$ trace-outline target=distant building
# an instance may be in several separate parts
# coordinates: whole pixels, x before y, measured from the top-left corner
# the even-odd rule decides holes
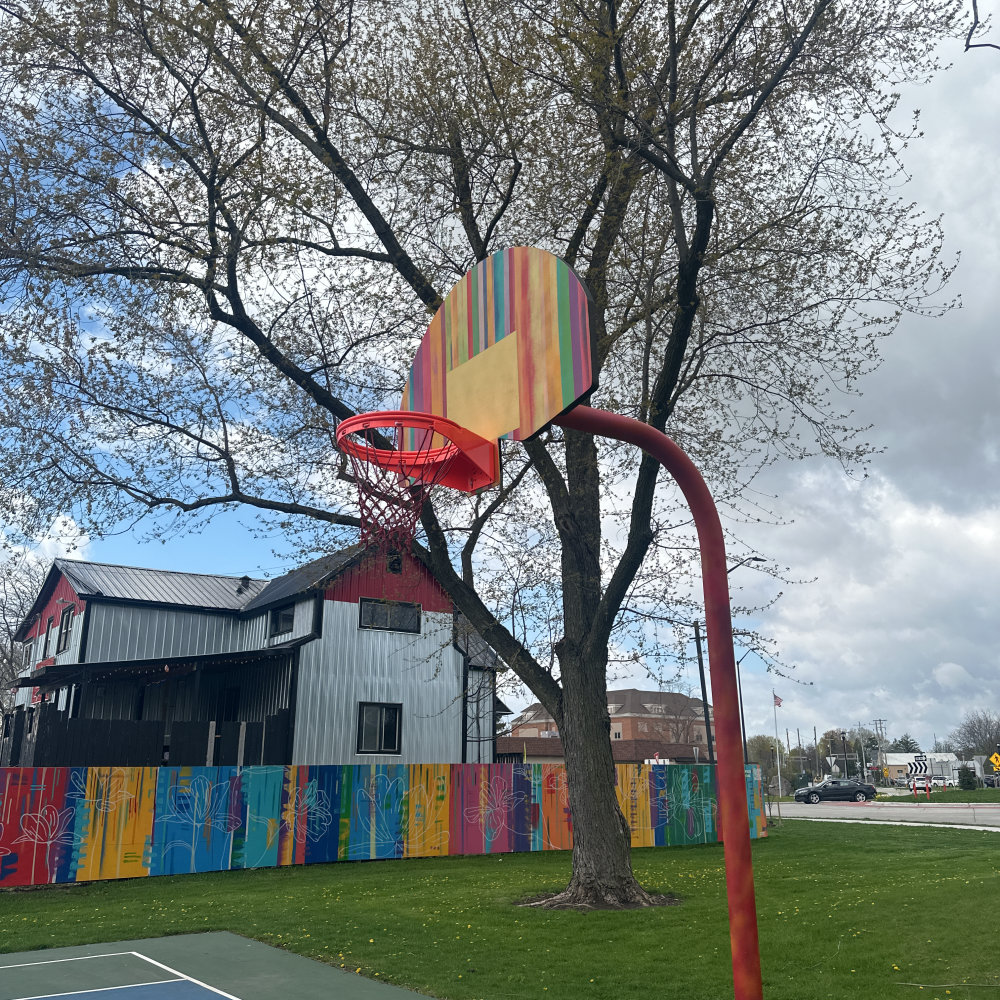
[[[891,781],[911,776],[910,765],[915,765],[918,758],[926,762],[926,774],[928,778],[936,777],[957,782],[957,772],[962,763],[954,752],[907,753],[884,752],[881,757],[885,775]]]
[[[24,658],[14,710],[4,717],[0,746],[0,765],[85,764],[401,763],[492,762],[497,714],[506,711],[495,695],[496,655],[459,615],[429,570],[411,555],[391,556],[354,546],[270,580],[173,572],[62,559],[56,561],[15,639],[23,644]]]
[[[708,758],[704,707],[702,701],[678,693],[632,689],[608,691],[608,709],[613,756],[617,763],[642,762],[647,760],[698,761],[705,762]],[[534,703],[513,719],[509,735],[498,739],[497,746],[498,759],[514,759],[541,762],[563,760],[563,751],[557,725],[540,703]],[[708,705],[708,716],[714,742],[714,720],[712,710]]]

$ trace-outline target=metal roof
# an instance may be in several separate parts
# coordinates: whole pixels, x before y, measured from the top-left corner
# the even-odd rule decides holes
[[[957,755],[952,752],[929,752],[921,754],[920,752],[885,752],[883,756],[886,766],[900,766],[915,762],[916,757],[920,755],[929,760],[940,762],[958,761]]]
[[[455,645],[467,658],[471,666],[497,670],[502,668],[503,664],[498,655],[472,626],[468,619],[456,610],[454,626],[455,630]]]
[[[703,712],[702,701],[676,692],[648,691],[636,689],[607,690],[607,702],[612,719],[626,716],[653,717],[657,716],[672,717],[701,716]],[[527,722],[551,719],[550,713],[540,703],[536,702],[526,707],[514,721],[514,725],[522,724]]]
[[[324,556],[271,581],[242,607],[243,611],[253,611],[274,605],[318,586],[347,567],[363,550],[361,545],[353,545],[339,552]]]
[[[56,559],[54,565],[81,598],[98,597],[191,607],[238,611],[269,585],[267,581],[248,578],[170,571],[61,559]]]
[[[56,558],[37,599],[15,637],[20,642],[38,610],[45,603],[57,577],[62,574],[80,598],[145,602],[182,607],[239,612],[253,612],[287,600],[318,586],[350,565],[363,551],[359,544],[322,557],[270,581],[252,578],[161,570]]]
[[[613,760],[617,763],[640,763],[659,754],[660,758],[693,763],[695,744],[682,744],[654,738],[611,740]],[[496,738],[496,750],[498,755],[516,755],[523,758],[542,757],[559,758],[564,756],[563,742],[560,737],[524,737],[502,736]],[[703,747],[699,747],[699,759],[705,764],[709,763],[707,757],[702,755]]]

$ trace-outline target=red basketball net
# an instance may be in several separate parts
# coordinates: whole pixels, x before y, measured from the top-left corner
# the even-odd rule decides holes
[[[388,413],[371,415],[357,428],[357,417],[337,433],[338,443],[350,462],[358,489],[361,526],[360,541],[386,552],[411,550],[421,512],[432,491],[445,477],[460,450],[430,424],[424,427],[422,414],[407,415],[405,420]]]

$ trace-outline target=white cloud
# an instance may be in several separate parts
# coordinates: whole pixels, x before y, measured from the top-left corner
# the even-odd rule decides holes
[[[952,662],[946,662],[938,665],[932,672],[934,681],[943,689],[948,689],[966,687],[973,679],[969,672],[960,664]]]
[[[33,558],[42,562],[49,562],[57,558],[78,559],[87,559],[91,542],[90,539],[71,518],[60,516],[55,519],[44,537],[37,540],[37,544],[31,551]]]
[[[812,687],[755,675],[751,665],[744,686],[749,730],[766,732],[772,728],[769,691],[772,684],[785,701],[779,724],[822,730],[885,718],[892,736],[909,730],[925,746],[956,728],[967,710],[1000,700],[1000,657],[995,644],[995,595],[1000,594],[1000,505],[953,512],[906,496],[899,486],[878,474],[863,483],[852,483],[829,469],[804,473],[785,498],[785,507],[796,516],[792,527],[772,530],[770,550],[795,573],[817,577],[815,582],[792,587],[758,625],[776,637],[787,660],[798,665],[795,677]]]

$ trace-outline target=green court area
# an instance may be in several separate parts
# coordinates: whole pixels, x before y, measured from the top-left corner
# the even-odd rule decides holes
[[[7,952],[128,941],[140,952],[154,945],[140,939],[205,931],[227,931],[271,945],[264,965],[298,955],[326,962],[346,981],[375,985],[386,982],[450,1000],[547,997],[564,1000],[673,997],[689,1000],[724,1000],[731,992],[722,847],[636,849],[632,861],[644,886],[681,897],[682,905],[646,911],[581,913],[520,908],[515,902],[561,886],[569,876],[569,855],[558,853],[342,864],[147,879],[0,893],[0,946]],[[1000,956],[994,941],[1000,922],[1000,832],[787,821],[753,846],[765,998],[769,1000],[814,1000],[851,997],[967,1000],[1000,995]],[[307,996],[275,987],[267,997]],[[262,971],[248,977],[264,984]]]
[[[384,985],[225,931],[52,949],[0,955],[0,1000],[207,1000],[269,1000],[283,997],[298,1000],[404,1000],[415,995],[410,991]]]

